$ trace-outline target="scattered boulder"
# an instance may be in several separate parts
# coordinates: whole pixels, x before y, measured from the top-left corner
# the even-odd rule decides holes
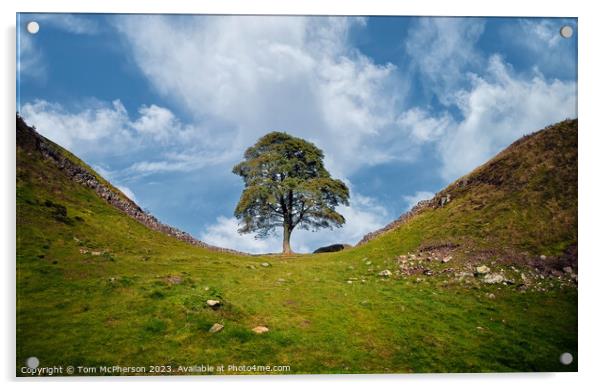
[[[221,306],[221,302],[218,300],[212,300],[210,299],[206,301],[207,305],[212,308],[215,309],[219,308]]]
[[[547,259],[546,255],[540,255],[540,259],[542,260],[546,260]]]
[[[263,267],[270,267],[271,265],[270,263],[266,262],[262,262],[260,265]]]
[[[495,295],[493,293],[489,293],[488,295],[487,293],[487,297],[490,299],[495,299]]]
[[[214,323],[212,327],[209,330],[210,333],[216,333],[221,331],[224,327],[224,325],[218,323]]]
[[[452,256],[447,256],[441,259],[442,264],[443,263],[447,263],[452,260]]]
[[[319,253],[336,252],[341,251],[349,247],[351,247],[351,245],[345,244],[334,244],[327,246],[321,247],[315,250],[313,253]]]
[[[382,277],[388,277],[392,276],[392,272],[390,270],[386,269],[382,271],[377,274]]]
[[[99,251],[93,251],[89,253],[92,255],[95,256],[99,256],[103,253]]]
[[[491,271],[489,267],[485,265],[481,265],[476,268],[476,274],[481,275],[485,275],[489,273]]]
[[[269,328],[268,328],[264,326],[257,326],[253,328],[252,331],[257,334],[261,334],[265,333],[269,331]]]
[[[488,284],[492,284],[501,283],[505,281],[505,278],[500,274],[495,273],[491,273],[486,275],[483,279],[483,282]]]

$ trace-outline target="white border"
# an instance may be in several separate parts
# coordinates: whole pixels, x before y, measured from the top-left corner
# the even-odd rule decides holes
[[[342,2],[331,0],[306,0],[295,3],[279,0],[196,1],[186,0],[164,0],[160,2],[125,0],[54,0],[50,1],[36,0],[5,1],[0,3],[3,35],[2,68],[3,88],[1,110],[5,119],[0,160],[2,177],[1,245],[4,255],[4,282],[1,289],[4,312],[0,323],[4,343],[0,357],[0,379],[9,387],[18,386],[27,388],[39,385],[45,388],[95,388],[136,386],[142,384],[151,388],[162,388],[172,382],[179,387],[212,388],[216,386],[276,388],[305,388],[309,386],[344,386],[352,389],[371,386],[436,388],[491,389],[534,386],[549,389],[564,389],[578,387],[589,387],[597,382],[598,364],[600,360],[600,305],[598,300],[602,260],[597,242],[600,232],[602,190],[600,183],[601,156],[602,108],[600,73],[602,66],[600,54],[602,15],[595,8],[595,2],[578,0],[531,2],[520,0],[491,1],[447,0],[396,1],[390,0],[349,0]],[[502,16],[567,16],[579,18],[579,261],[579,373],[557,374],[479,374],[393,375],[246,377],[128,378],[103,378],[91,382],[80,379],[67,380],[56,378],[48,381],[14,380],[15,329],[15,206],[14,181],[15,177],[14,126],[15,102],[15,13],[19,12],[105,12],[128,13],[295,14]]]

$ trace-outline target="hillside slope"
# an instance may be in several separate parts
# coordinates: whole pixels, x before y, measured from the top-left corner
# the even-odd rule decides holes
[[[379,231],[366,235],[357,245],[397,247],[401,250],[444,245],[449,246],[462,245],[462,249],[495,251],[509,255],[518,261],[539,265],[546,265],[539,260],[546,259],[548,264],[576,267],[577,225],[577,155],[578,120],[566,120],[519,139],[488,162],[467,175],[459,179],[437,194],[433,199],[421,202],[409,212]]]
[[[214,250],[242,254],[241,252],[209,245],[178,229],[162,223],[153,216],[146,212],[134,202],[103,178],[90,167],[71,153],[36,132],[34,128],[29,127],[20,116],[17,116],[17,147],[22,153],[17,154],[17,166],[27,166],[27,160],[43,160],[43,164],[53,164],[62,171],[65,176],[78,184],[94,190],[98,196],[114,207],[151,229],[191,244]],[[28,157],[24,158],[23,153]]]
[[[228,365],[289,365],[289,374],[318,373],[470,372],[511,371],[577,371],[577,300],[576,277],[572,271],[539,271],[520,259],[502,256],[503,238],[474,231],[494,226],[501,230],[517,225],[497,222],[494,214],[505,210],[498,204],[483,204],[489,222],[480,224],[478,210],[463,217],[466,207],[479,207],[475,199],[458,189],[444,207],[432,208],[363,245],[342,252],[291,256],[244,256],[192,244],[150,228],[113,205],[94,188],[78,182],[52,158],[43,155],[35,144],[38,137],[24,136],[17,125],[16,239],[17,305],[16,375],[30,375],[22,370],[27,357],[36,356],[42,366],[85,367],[143,366],[150,375],[150,366],[166,366],[161,374],[186,374],[189,366],[225,365],[224,374],[258,373],[229,370]],[[536,225],[523,229],[525,240],[508,232],[510,253],[520,247],[529,255],[562,253],[574,243],[566,230],[552,229],[541,238],[535,236]],[[571,366],[561,365],[558,358],[563,352],[571,352],[576,359]],[[93,178],[125,202],[123,196],[101,177]],[[492,271],[487,275],[476,274],[476,268],[486,264]],[[54,145],[61,154],[85,168],[74,156]],[[216,334],[208,331],[217,322],[225,327]],[[209,299],[222,302],[216,310],[206,304]],[[260,325],[270,330],[258,335],[251,330]],[[98,375],[102,372],[89,370],[76,375]],[[123,375],[122,370],[105,374]],[[449,253],[454,258],[444,263]]]

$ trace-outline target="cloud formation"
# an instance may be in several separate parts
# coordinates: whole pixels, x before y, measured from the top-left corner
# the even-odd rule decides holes
[[[410,33],[406,45],[408,54],[417,65],[424,82],[430,87],[446,109],[432,113],[422,108],[412,108],[401,115],[398,121],[419,143],[430,142],[436,145],[441,163],[440,175],[448,182],[467,173],[490,158],[517,138],[552,123],[577,116],[577,97],[576,82],[547,78],[536,69],[518,73],[499,54],[483,55],[476,46],[484,27],[482,20],[452,18],[425,18],[418,21]],[[555,46],[559,42],[551,34],[548,24],[537,24],[527,21],[525,26],[534,30],[530,37],[542,40],[545,46]]]
[[[60,104],[41,100],[36,100],[22,105],[21,114],[28,123],[34,124],[39,132],[63,146],[87,158],[94,160],[105,160],[113,156],[134,155],[140,154],[123,173],[144,175],[152,173],[181,171],[187,172],[233,159],[233,155],[226,153],[222,146],[225,141],[218,132],[210,132],[207,128],[182,123],[169,109],[155,105],[141,106],[136,115],[133,119],[119,99],[109,103],[97,102],[84,108],[68,110]],[[161,156],[159,161],[146,160],[143,156]]]
[[[392,64],[378,65],[348,44],[347,35],[351,28],[361,28],[366,20],[357,18],[257,17],[202,17],[179,18],[156,16],[120,18],[116,25],[127,41],[137,65],[153,86],[165,97],[180,104],[196,120],[214,120],[232,132],[226,146],[240,153],[268,131],[283,130],[315,142],[326,152],[328,167],[337,175],[347,176],[359,167],[395,158],[398,154],[381,146],[383,134],[396,131],[397,106],[403,99],[403,83]]]

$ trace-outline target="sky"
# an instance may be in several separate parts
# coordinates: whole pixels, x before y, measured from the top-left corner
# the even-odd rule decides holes
[[[257,240],[253,234],[239,235],[233,212],[243,189],[242,179],[232,173],[232,167],[242,160],[244,151],[265,133],[280,130],[311,141],[324,151],[326,168],[350,187],[350,204],[337,209],[348,221],[342,228],[329,231],[293,231],[291,242],[294,252],[308,252],[333,243],[356,243],[363,235],[381,227],[483,163],[518,138],[563,119],[577,117],[577,19],[544,18],[333,17],[68,14],[17,14],[17,111],[42,134],[79,156],[146,210],[165,222],[211,244],[256,253],[281,251],[281,235]],[[26,24],[34,19],[41,26],[38,34],[27,33]],[[569,24],[575,32],[571,38],[563,38],[558,31]]]

